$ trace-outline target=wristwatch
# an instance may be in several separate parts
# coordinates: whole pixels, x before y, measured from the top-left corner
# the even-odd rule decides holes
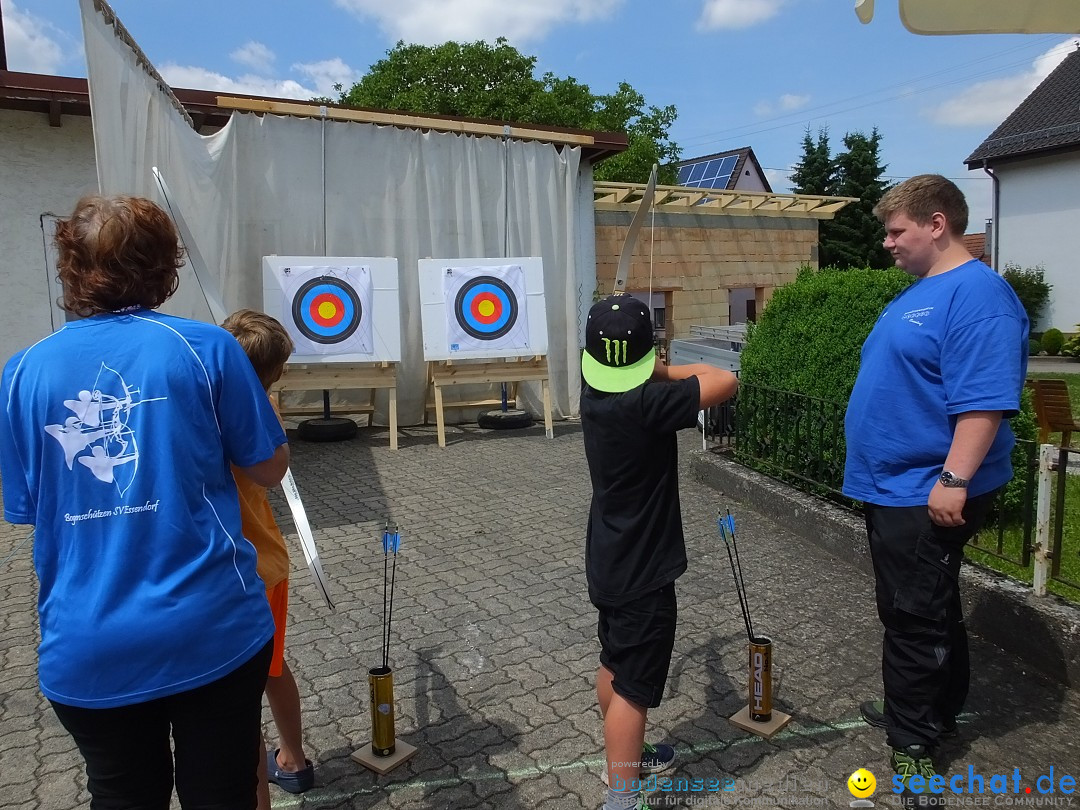
[[[945,488],[966,488],[969,483],[969,479],[962,478],[945,469],[939,476],[939,481]]]

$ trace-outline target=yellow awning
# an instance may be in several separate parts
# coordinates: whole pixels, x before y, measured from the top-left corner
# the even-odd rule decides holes
[[[1080,0],[898,0],[901,20],[910,31],[920,34],[1023,33],[1080,33]],[[856,0],[855,11],[863,23],[870,23],[874,12],[874,0]]]

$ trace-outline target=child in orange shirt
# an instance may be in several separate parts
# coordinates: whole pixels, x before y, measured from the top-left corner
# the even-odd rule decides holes
[[[289,793],[300,794],[314,786],[314,768],[303,749],[300,699],[296,681],[283,655],[288,602],[289,555],[284,539],[275,521],[265,488],[254,483],[234,467],[233,472],[239,494],[243,534],[257,549],[257,570],[264,582],[275,623],[273,654],[265,691],[280,739],[279,747],[260,756],[260,773],[258,789],[258,810],[270,810],[268,782],[274,782]],[[230,315],[222,325],[241,344],[266,390],[282,376],[286,362],[293,350],[293,343],[285,329],[276,319],[257,311],[242,309]]]

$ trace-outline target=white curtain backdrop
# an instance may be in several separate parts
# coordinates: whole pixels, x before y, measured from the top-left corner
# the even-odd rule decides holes
[[[161,199],[150,168],[158,167],[228,310],[262,307],[261,258],[265,255],[391,256],[398,258],[402,357],[398,372],[399,420],[406,425],[422,422],[427,385],[422,350],[417,259],[536,256],[543,258],[553,405],[556,417],[576,415],[580,390],[580,341],[595,282],[591,166],[581,161],[581,148],[318,119],[235,113],[222,131],[200,137],[185,120],[143,56],[126,42],[93,0],[81,0],[99,182],[102,193],[130,193]],[[212,320],[193,273],[185,268],[177,294],[162,309],[185,317]],[[541,408],[538,385],[522,385],[523,405],[536,413]],[[386,392],[377,401],[376,420],[386,424]],[[474,414],[450,410],[447,417],[474,418]],[[478,398],[476,390],[463,393],[464,400]]]

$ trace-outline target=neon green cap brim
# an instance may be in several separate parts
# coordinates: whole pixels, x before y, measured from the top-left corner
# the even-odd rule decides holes
[[[614,367],[603,365],[596,360],[585,350],[582,354],[582,374],[587,383],[596,390],[612,393],[626,392],[644,383],[652,376],[655,366],[655,349],[651,349],[641,360],[628,366]]]

